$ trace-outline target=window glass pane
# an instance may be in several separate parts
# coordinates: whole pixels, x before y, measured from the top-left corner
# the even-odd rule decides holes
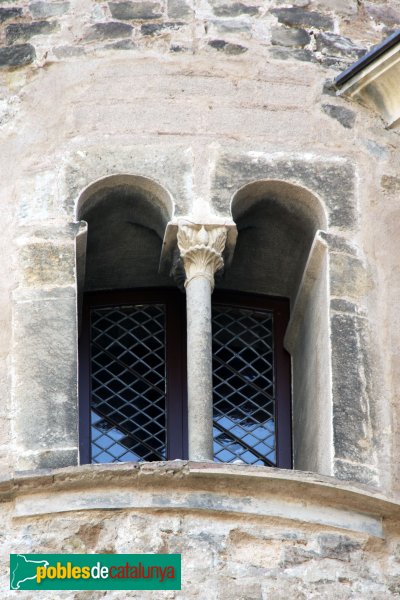
[[[275,403],[274,348],[273,333],[273,313],[268,311],[255,310],[215,305],[213,309],[213,373],[214,407],[213,423],[214,439],[214,459],[218,462],[230,463],[235,461],[258,465],[276,465]]]
[[[165,365],[165,309],[163,305],[150,304],[146,305],[123,306],[91,309],[91,448],[92,462],[97,463],[162,460],[166,460],[166,417],[165,396],[166,388]]]

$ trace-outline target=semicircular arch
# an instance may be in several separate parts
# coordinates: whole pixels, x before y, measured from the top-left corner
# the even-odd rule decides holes
[[[317,196],[302,186],[284,180],[255,180],[238,189],[232,196],[231,205],[231,213],[238,230],[238,238],[232,264],[221,282],[221,287],[287,297],[294,303],[317,230],[326,229],[327,219],[325,207]]]
[[[140,208],[147,207],[144,213],[150,212],[153,220],[156,216],[157,225],[157,229],[164,229],[169,220],[174,216],[174,201],[172,195],[167,189],[154,179],[140,175],[124,174],[117,174],[98,179],[90,184],[82,191],[77,200],[75,214],[77,220],[86,220],[85,216],[93,210],[98,204],[104,202],[106,198],[109,201],[117,196],[131,199],[133,204],[140,202]],[[161,236],[164,233],[160,231]]]
[[[120,289],[159,285],[171,285],[169,278],[158,275],[158,266],[162,243],[166,226],[173,216],[174,210],[174,201],[169,191],[155,180],[144,176],[127,174],[118,174],[99,179],[87,186],[80,194],[76,206],[76,219],[87,223],[87,240],[77,240],[77,258],[80,283],[79,290]]]

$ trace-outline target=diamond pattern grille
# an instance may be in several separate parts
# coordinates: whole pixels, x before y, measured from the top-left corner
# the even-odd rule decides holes
[[[91,308],[91,450],[93,463],[101,463],[166,459],[165,354],[165,309],[163,305],[150,304],[104,308]]]
[[[214,439],[214,461],[226,463],[241,462],[248,464],[274,466],[276,462],[275,401],[273,326],[273,312],[253,310],[216,305],[213,309],[213,371],[214,405],[213,425]]]

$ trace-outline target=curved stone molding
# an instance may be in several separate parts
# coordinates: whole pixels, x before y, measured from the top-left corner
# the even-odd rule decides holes
[[[339,90],[339,95],[355,100],[379,113],[386,123],[388,128],[397,128],[400,124],[400,35],[398,31],[390,37],[343,73],[336,80],[336,86]]]
[[[118,174],[116,175],[104,176],[91,183],[83,189],[78,198],[75,211],[75,218],[79,220],[84,219],[88,211],[102,198],[117,189],[124,194],[129,194],[134,198],[136,194],[143,197],[147,200],[148,205],[160,213],[161,221],[166,225],[173,215],[174,211],[174,202],[173,197],[168,189],[152,178],[140,175],[130,174]],[[164,228],[161,226],[160,234],[164,234]]]
[[[177,237],[177,241],[184,268],[186,274],[185,287],[194,279],[198,277],[205,277],[210,283],[212,291],[214,288],[215,282],[214,277],[215,273],[222,269],[224,265],[222,254],[224,250],[227,237],[227,232],[226,227],[209,225],[181,225],[178,230]]]
[[[347,485],[333,478],[316,476],[312,474],[270,468],[180,461],[171,462],[135,463],[115,465],[92,465],[25,474],[2,482],[0,486],[0,497],[3,502],[14,501],[14,517],[21,518],[49,514],[81,511],[126,509],[135,510],[145,509],[169,511],[232,514],[287,520],[330,527],[335,529],[352,531],[380,538],[386,535],[382,520],[398,520],[400,515],[400,503],[362,486]]]

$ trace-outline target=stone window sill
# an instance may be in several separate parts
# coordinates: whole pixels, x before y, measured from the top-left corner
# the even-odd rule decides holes
[[[13,503],[15,519],[50,514],[94,510],[147,510],[220,514],[269,519],[282,519],[352,531],[380,538],[385,538],[384,521],[400,518],[400,503],[366,486],[345,483],[332,477],[320,476],[311,473],[241,465],[180,461],[163,462],[85,465],[60,469],[20,473],[0,481],[0,501]]]

